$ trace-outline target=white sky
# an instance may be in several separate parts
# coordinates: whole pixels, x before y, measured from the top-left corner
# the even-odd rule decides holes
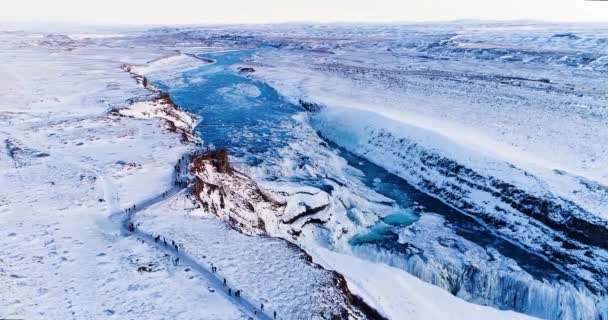
[[[97,24],[206,24],[229,23],[290,22],[310,21],[331,22],[349,21],[372,22],[430,21],[461,19],[528,19],[558,21],[608,22],[608,1],[562,0],[356,0],[159,0],[0,0],[0,22],[24,22],[28,23],[51,22]]]

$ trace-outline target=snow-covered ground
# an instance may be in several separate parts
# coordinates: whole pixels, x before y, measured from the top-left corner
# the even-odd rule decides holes
[[[109,214],[139,200],[166,189],[170,181],[174,161],[192,147],[180,143],[179,135],[168,133],[157,119],[141,120],[105,115],[110,108],[128,106],[128,99],[134,97],[145,98],[150,92],[139,87],[129,74],[120,69],[120,61],[143,62],[164,54],[159,51],[81,47],[69,50],[60,45],[40,45],[36,36],[1,34],[2,84],[0,91],[1,137],[0,168],[0,233],[3,239],[0,251],[0,316],[6,318],[49,319],[85,319],[113,317],[139,319],[191,319],[195,318],[236,319],[241,317],[241,312],[225,299],[206,290],[205,281],[173,266],[164,254],[121,234],[119,222],[109,220]],[[138,267],[151,267],[152,272],[139,272]],[[193,301],[206,308],[191,308]]]
[[[159,28],[148,31],[118,30],[67,35],[0,31],[0,170],[0,235],[4,240],[0,255],[0,317],[53,318],[246,319],[238,304],[213,290],[208,280],[186,267],[172,265],[169,256],[123,233],[117,212],[172,188],[174,164],[185,153],[192,152],[199,140],[189,133],[203,119],[180,110],[150,82],[158,80],[163,89],[205,85],[209,80],[194,71],[215,62],[192,55],[201,52],[260,47],[251,61],[233,67],[234,71],[266,82],[290,101],[314,112],[297,114],[281,130],[290,130],[290,137],[259,167],[237,158],[233,164],[239,172],[229,176],[209,168],[192,174],[205,183],[193,185],[194,195],[174,197],[134,215],[142,230],[177,240],[198,262],[214,264],[230,283],[285,318],[373,317],[368,305],[389,319],[523,319],[529,316],[493,307],[515,310],[546,318],[599,319],[606,316],[608,200],[608,148],[599,142],[608,139],[606,107],[607,30],[595,26],[448,24],[403,26],[272,26],[185,28]],[[478,221],[475,226],[518,249],[510,256],[468,236],[448,217],[416,203],[409,210],[414,219],[395,228],[394,242],[354,245],[352,240],[388,220],[398,209],[398,202],[364,183],[365,168],[349,161],[341,149],[362,157]],[[228,85],[215,91],[229,102],[244,105],[251,99],[263,99],[255,108],[263,108],[268,89],[255,84]],[[554,279],[521,262],[529,257],[520,253],[530,252]]]

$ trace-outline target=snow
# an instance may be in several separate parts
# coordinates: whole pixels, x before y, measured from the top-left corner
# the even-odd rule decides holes
[[[235,290],[239,289],[256,301],[264,304],[266,310],[276,310],[280,319],[319,319],[340,313],[342,305],[340,293],[336,287],[332,274],[318,267],[311,267],[304,253],[286,241],[269,237],[249,236],[227,227],[223,221],[197,210],[191,199],[181,196],[137,214],[136,221],[140,229],[153,234],[158,234],[169,239],[177,239],[181,251],[185,251],[207,266],[212,264],[218,268],[218,276],[227,278],[228,286]]]
[[[558,170],[603,184],[608,184],[608,172],[602,164],[608,161],[608,150],[601,144],[593,143],[607,138],[605,109],[601,105],[606,100],[602,56],[591,59],[596,67],[580,66],[573,67],[528,61],[494,62],[484,46],[495,48],[494,43],[502,41],[503,49],[539,59],[554,55],[554,59],[598,54],[605,45],[599,39],[607,30],[584,30],[577,34],[586,41],[558,41],[553,36],[560,28],[533,25],[524,32],[516,27],[494,28],[468,25],[454,31],[448,26],[426,30],[413,29],[411,34],[401,39],[386,37],[378,30],[382,40],[376,46],[340,27],[335,28],[353,39],[349,45],[339,45],[339,39],[318,40],[331,47],[332,54],[312,53],[308,50],[287,49],[261,52],[251,65],[257,70],[252,76],[266,81],[295,103],[300,99],[326,106],[368,111],[402,123],[438,133],[456,144],[472,149],[472,153],[478,153],[513,164],[534,173],[548,184],[545,188],[574,201],[598,215],[608,217],[607,205],[589,191],[561,176],[556,176],[552,170]],[[473,41],[482,49],[466,51],[451,47],[450,43],[468,43]],[[440,41],[441,47],[426,46],[425,41]],[[391,47],[393,51],[380,51],[382,44]],[[495,175],[508,180],[510,172]],[[529,42],[537,43],[538,48],[530,49]],[[400,32],[407,32],[409,28],[395,28]],[[476,161],[468,161],[468,165],[477,165]]]
[[[414,319],[532,319],[532,317],[511,311],[501,311],[488,307],[473,304],[455,297],[446,291],[439,290],[434,286],[423,281],[400,269],[388,266],[382,263],[369,262],[347,254],[341,254],[322,248],[315,251],[315,256],[322,260],[323,265],[341,271],[348,280],[351,290],[364,298],[390,318],[395,319],[401,318],[405,314]]]
[[[177,75],[181,72],[183,72],[196,69],[202,66],[209,64],[209,62],[198,58],[195,55],[186,53],[179,53],[169,56],[157,59],[143,65],[133,65],[131,69],[132,72],[139,75],[152,78],[159,78],[159,75],[165,75],[170,74]],[[166,77],[162,79],[164,84],[171,87],[177,87],[186,85],[181,77],[176,76],[174,77]],[[206,80],[199,78],[197,79],[192,79],[191,82],[202,83]]]
[[[172,106],[168,105],[162,101],[144,101],[140,102],[137,102],[125,109],[119,110],[119,113],[123,115],[146,119],[147,118],[162,118],[170,121],[179,129],[190,131],[194,127],[196,120],[186,113],[180,110],[171,110],[171,113],[166,112],[166,108],[172,108]]]
[[[32,46],[37,38],[2,34],[0,75],[4,78],[0,108],[2,127],[1,135],[0,176],[0,234],[4,240],[0,255],[0,288],[0,309],[3,317],[36,319],[63,318],[87,319],[108,317],[158,319],[191,319],[195,318],[234,319],[241,317],[241,312],[231,302],[207,289],[206,280],[173,266],[164,254],[121,234],[119,224],[108,219],[110,213],[166,189],[170,183],[174,161],[192,148],[181,143],[178,135],[168,133],[156,119],[142,120],[106,115],[110,107],[128,107],[127,99],[136,96],[145,98],[150,92],[139,87],[129,74],[120,69],[120,62],[141,62],[164,53],[122,48],[92,50],[86,47],[63,51]],[[137,272],[141,266],[149,266],[153,272]],[[193,303],[205,307],[191,308]]]
[[[192,55],[180,53],[178,54],[158,59],[141,66],[133,66],[133,72],[143,76],[153,75],[156,73],[166,73],[167,71],[176,72],[182,72],[195,69],[206,64],[203,60],[199,59]]]

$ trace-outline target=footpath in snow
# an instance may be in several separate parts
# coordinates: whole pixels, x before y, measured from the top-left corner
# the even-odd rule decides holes
[[[204,277],[215,290],[238,307],[243,312],[249,316],[259,319],[277,319],[278,314],[277,311],[265,309],[262,303],[258,303],[251,297],[240,290],[238,296],[235,295],[238,286],[228,281],[226,277],[222,277],[217,271],[213,272],[213,263],[201,263],[195,258],[189,254],[184,250],[183,245],[172,246],[172,244],[167,243],[165,238],[160,238],[164,241],[155,240],[156,236],[137,228],[132,231],[127,227],[133,224],[132,219],[134,215],[138,212],[169,199],[185,190],[189,190],[189,186],[179,183],[188,181],[188,177],[184,177],[183,173],[187,172],[188,168],[188,162],[184,156],[180,161],[177,168],[179,168],[174,174],[174,187],[161,194],[148,199],[141,202],[128,209],[128,213],[122,210],[113,214],[112,217],[121,216],[125,216],[122,226],[124,232],[131,234],[162,251],[172,256],[174,261],[178,261],[179,265],[187,265]]]

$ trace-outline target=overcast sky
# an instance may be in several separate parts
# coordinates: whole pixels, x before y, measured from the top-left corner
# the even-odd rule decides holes
[[[432,21],[462,19],[530,19],[552,21],[608,22],[608,1],[560,0],[367,0],[218,0],[214,1],[204,0],[0,0],[0,22],[51,22],[101,24],[200,24],[321,21],[322,22],[341,22],[345,21],[380,22]]]

